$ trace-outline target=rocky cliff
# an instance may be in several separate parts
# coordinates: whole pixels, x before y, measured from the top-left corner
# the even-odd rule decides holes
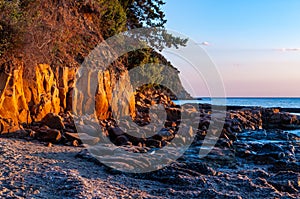
[[[0,133],[17,131],[22,125],[40,121],[49,113],[61,113],[69,111],[73,108],[78,114],[83,113],[91,107],[95,107],[97,117],[103,120],[112,116],[112,110],[116,111],[114,116],[135,115],[135,98],[132,91],[128,70],[135,66],[151,62],[161,63],[170,66],[167,60],[157,53],[147,50],[143,53],[135,53],[135,57],[128,58],[131,54],[125,54],[102,71],[90,71],[85,68],[80,67],[88,55],[101,43],[105,43],[105,39],[127,29],[126,23],[128,20],[125,12],[118,0],[111,0],[91,1],[87,0],[73,1],[69,0],[53,1],[34,1],[25,0],[21,1],[1,1],[0,8],[0,117]],[[184,95],[188,95],[182,87],[176,70],[170,77],[176,76],[176,86]],[[111,55],[106,52],[100,52],[109,60],[115,51],[106,46]],[[100,59],[100,67],[106,67]],[[76,83],[80,88],[79,90],[75,88]]]
[[[69,111],[72,109],[74,85],[76,74],[76,69],[72,69],[60,67],[53,69],[47,64],[38,64],[32,71],[32,73],[24,73],[24,67],[22,63],[18,63],[10,73],[3,69],[0,75],[1,88],[0,105],[0,111],[1,133],[15,131],[21,128],[20,124],[40,121],[49,113],[56,113]],[[98,82],[94,83],[98,85],[95,93],[88,93],[95,96],[95,101],[85,101],[88,99],[84,96],[81,98],[76,99],[76,110],[80,112],[89,107],[91,103],[95,103],[95,108],[98,118],[105,119],[111,116],[111,112],[112,106],[117,106],[120,100],[127,100],[127,104],[121,112],[123,114],[130,115],[134,115],[134,97],[133,93],[126,93],[126,89],[130,87],[128,72],[125,70],[117,75],[116,68],[112,67],[103,72],[92,73],[89,71],[84,71],[83,75],[78,77],[87,88],[89,82],[94,81],[93,76],[97,75]],[[118,93],[114,88],[117,82],[123,89],[119,89]],[[111,96],[114,91],[114,98]]]
[[[5,35],[1,35],[0,70],[0,132],[14,132],[21,128],[21,124],[41,121],[49,113],[69,112],[72,108],[74,89],[74,84],[76,80],[76,76],[88,85],[92,77],[97,76],[98,82],[93,82],[97,89],[96,93],[88,93],[96,96],[96,111],[99,118],[104,119],[111,115],[111,106],[118,103],[119,99],[127,99],[130,105],[123,112],[129,114],[134,112],[134,97],[123,91],[115,94],[116,98],[111,97],[118,79],[119,84],[125,88],[130,88],[128,73],[124,65],[120,62],[113,63],[109,68],[97,74],[93,74],[88,71],[82,76],[76,74],[85,57],[100,43],[104,41],[104,34],[107,38],[109,32],[113,34],[117,31],[122,31],[125,21],[124,14],[117,1],[99,1],[97,4],[89,1],[75,1],[63,0],[61,1],[35,1],[5,2],[1,3],[0,9],[4,11],[0,17],[0,29]],[[76,101],[77,105],[81,103],[86,107],[95,102],[86,102],[83,98]],[[119,29],[115,28],[117,22]]]

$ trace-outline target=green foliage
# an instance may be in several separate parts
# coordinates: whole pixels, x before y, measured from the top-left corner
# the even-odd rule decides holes
[[[142,86],[147,86],[144,88],[150,87],[154,85],[159,85],[163,82],[164,78],[162,74],[163,70],[164,72],[164,68],[163,66],[158,64],[159,63],[150,63],[148,64],[142,65],[138,67],[135,68],[135,73],[131,73],[130,76],[131,83],[132,83],[134,87],[138,87],[135,85],[138,85],[143,81],[147,82],[147,84]]]
[[[0,56],[1,60],[8,59],[16,54],[24,54],[23,60],[27,66],[43,62],[53,65],[64,65],[72,67],[77,65],[82,62],[85,56],[104,39],[126,30],[126,14],[117,0],[68,0],[50,1],[28,0],[0,0]]]
[[[5,21],[7,23],[12,25],[18,23],[18,22],[21,18],[22,17],[22,13],[19,6],[20,6],[20,1],[18,0],[9,0],[11,1],[5,0],[0,0],[0,13],[1,19]]]
[[[131,84],[132,83],[134,87],[140,87],[141,81],[146,81],[148,84],[142,86],[140,89],[143,90],[160,85],[168,85],[175,90],[172,91],[183,96],[188,96],[184,89],[178,76],[179,71],[171,65],[171,63],[166,60],[163,56],[154,50],[150,48],[146,48],[144,49],[137,50],[129,53],[125,56],[121,57],[119,61],[121,61],[127,66],[128,70],[134,69],[135,73],[130,73]]]
[[[108,38],[126,30],[126,20],[127,22],[126,14],[124,11],[123,7],[119,4],[117,0],[104,1],[102,0],[102,5],[106,6],[105,7],[101,13],[101,26],[102,32],[104,39]]]
[[[131,63],[135,63],[130,67],[135,67],[139,70],[138,75],[139,73],[138,77],[130,77],[137,80],[141,79],[145,80],[151,84],[159,84],[163,81],[164,77],[162,76],[163,66],[159,64],[161,63],[158,57],[153,56],[152,51],[151,49],[142,49],[144,50],[135,51],[135,56],[130,56],[129,59]]]
[[[172,84],[172,87],[179,89],[175,92],[181,93],[185,93],[178,76],[179,71],[172,66],[162,55],[152,49],[153,47],[159,50],[161,50],[166,47],[174,47],[185,46],[188,40],[183,38],[177,37],[167,32],[164,28],[167,21],[164,13],[161,8],[165,3],[163,0],[118,0],[126,12],[127,22],[127,28],[130,29],[146,27],[150,27],[152,31],[148,32],[140,33],[139,37],[144,38],[151,47],[131,52],[121,58],[122,62],[129,70],[136,67],[139,71],[139,75],[136,77],[131,77],[132,83],[138,83],[141,78],[150,83],[141,88],[145,89],[156,86],[158,84]]]
[[[145,27],[164,27],[165,23],[166,23],[165,16],[165,15],[161,9],[161,6],[165,4],[166,3],[161,0],[141,0],[137,1],[133,0],[119,0],[120,4],[122,5],[126,12],[127,18],[127,24],[130,29]]]
[[[23,15],[22,11],[20,9],[20,1],[18,0],[10,0],[12,1],[4,0],[0,0],[0,56],[2,56],[6,53],[17,47],[20,44],[21,40],[22,23],[23,21],[22,17]]]
[[[0,0],[0,58],[6,58],[15,54],[20,54],[24,55],[23,60],[26,65],[33,65],[42,62],[54,65],[63,65],[72,67],[77,65],[83,61],[84,57],[104,39],[129,29],[141,27],[148,27],[163,28],[166,22],[164,14],[160,8],[165,3],[160,0],[141,0],[137,1],[131,0],[69,0],[50,1],[30,0]],[[161,49],[166,46],[168,47],[181,45],[185,45],[186,40],[178,38],[166,33],[164,29],[159,29],[149,35],[141,35],[155,47]],[[149,50],[130,54],[124,61],[124,65],[128,68],[146,63],[159,62],[151,54]]]
[[[164,28],[167,21],[165,18],[165,15],[161,8],[165,3],[163,0],[118,0],[124,9],[126,13],[127,19],[127,27],[130,29],[146,27],[151,27],[153,31],[150,33],[141,33],[140,37],[144,38],[151,46],[161,50],[165,47],[169,47],[169,48],[173,46],[177,48],[180,46],[185,46],[188,40],[182,38],[173,36],[173,35],[168,33]]]

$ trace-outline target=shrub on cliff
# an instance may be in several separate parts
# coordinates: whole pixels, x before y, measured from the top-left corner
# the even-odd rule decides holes
[[[104,39],[120,32],[126,30],[126,15],[122,7],[117,0],[97,0],[93,1],[85,0],[61,0],[57,1],[9,0],[0,0],[0,64],[7,62],[15,57],[21,58],[27,69],[39,63],[45,63],[55,66],[77,67],[94,47]]]
[[[19,4],[17,0],[6,1],[4,0],[0,0],[0,57],[4,55],[5,53],[14,49],[15,48],[17,48],[17,44],[21,43],[20,37],[21,27],[20,27],[23,20],[22,17],[22,13],[20,9]]]
[[[30,72],[31,68],[39,63],[45,63],[49,64],[53,67],[77,67],[82,63],[84,59],[102,40],[129,29],[144,27],[162,28],[157,30],[159,34],[152,34],[147,38],[151,44],[159,49],[172,46],[185,45],[186,39],[175,37],[169,34],[163,29],[166,22],[164,14],[160,7],[165,3],[160,0],[142,0],[138,1],[130,0],[57,0],[50,1],[32,0],[0,0],[0,64],[8,62],[16,57],[25,63],[25,71]],[[127,69],[147,63],[159,63],[171,66],[161,55],[150,48],[129,53],[119,59]],[[153,70],[159,75],[159,68]],[[158,65],[149,64],[148,66],[154,67]],[[162,77],[156,76],[160,80]]]
[[[77,0],[73,1],[69,0],[52,1],[14,0],[0,0],[0,26],[1,36],[0,41],[1,45],[0,48],[3,55],[6,50],[13,48],[13,44],[18,43],[14,40],[18,38],[20,42],[28,39],[23,35],[28,33],[33,34],[37,34],[36,29],[43,29],[43,34],[47,34],[47,32],[56,32],[56,37],[52,34],[54,40],[47,43],[52,45],[50,51],[55,54],[57,49],[64,46],[60,43],[67,43],[69,39],[80,46],[81,42],[85,42],[90,39],[89,36],[68,38],[62,37],[65,35],[76,34],[78,30],[83,28],[90,29],[90,33],[97,34],[101,33],[104,39],[123,31],[129,29],[144,27],[164,28],[166,21],[165,16],[160,7],[165,3],[160,0],[142,0],[138,1],[130,0]],[[171,35],[160,29],[160,35],[164,37],[163,41],[158,36],[148,37],[156,47],[185,45],[186,40]],[[78,54],[78,48],[72,48],[72,54]],[[89,19],[93,23],[87,24],[83,27],[79,24],[88,22]],[[81,46],[90,49],[91,45]],[[67,28],[66,31],[61,29]],[[40,43],[44,44],[42,40]],[[32,41],[26,41],[27,43]]]

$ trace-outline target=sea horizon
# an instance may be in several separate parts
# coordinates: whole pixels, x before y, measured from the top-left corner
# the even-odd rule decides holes
[[[227,97],[223,98],[219,97],[197,97],[190,100],[179,100],[175,101],[176,104],[181,105],[187,103],[197,103],[206,104],[204,103],[216,105],[233,106],[244,106],[255,107],[276,108],[292,108],[296,109],[300,108],[300,97]],[[217,100],[219,99],[225,99],[223,100]],[[212,99],[216,99],[215,101]],[[225,100],[225,105],[224,103]]]

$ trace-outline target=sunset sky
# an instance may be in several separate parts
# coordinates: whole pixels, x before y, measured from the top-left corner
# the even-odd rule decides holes
[[[167,28],[186,35],[203,47],[216,65],[219,70],[224,81],[227,96],[259,96],[274,97],[278,96],[291,97],[296,96],[300,97],[300,0],[243,0],[239,1],[233,0],[167,0],[164,9],[168,21],[166,27]],[[209,94],[202,89],[197,89],[197,80],[192,80],[197,96],[204,96]],[[175,66],[181,70],[185,70],[184,64]],[[172,56],[167,58],[172,60]]]

